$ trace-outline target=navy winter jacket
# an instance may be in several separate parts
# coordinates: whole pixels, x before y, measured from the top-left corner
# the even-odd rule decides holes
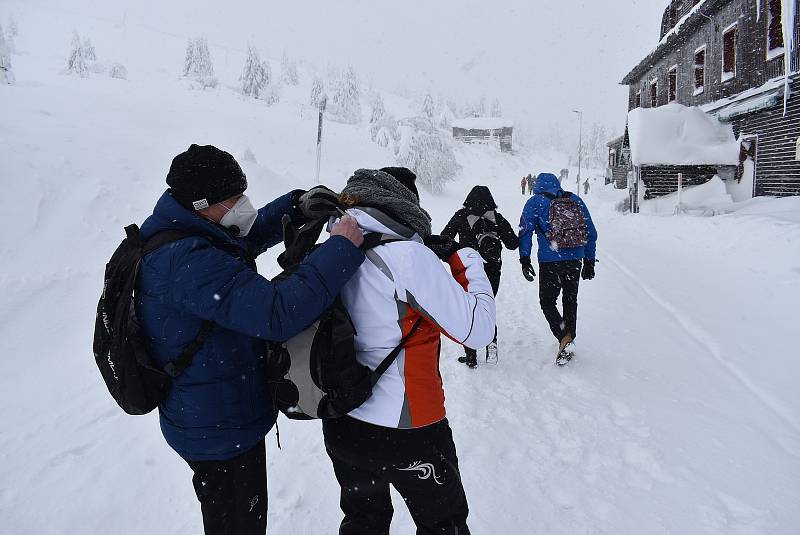
[[[532,236],[534,232],[537,236],[538,244],[538,262],[543,263],[570,260],[595,259],[597,233],[590,214],[585,204],[577,194],[571,193],[572,197],[581,207],[586,221],[588,234],[588,242],[585,247],[579,247],[557,250],[553,249],[546,235],[549,231],[549,212],[551,200],[541,194],[547,192],[558,196],[562,191],[558,178],[554,175],[549,173],[540,173],[536,180],[535,193],[525,204],[520,221],[520,257],[530,257],[532,248]]]
[[[282,240],[281,215],[292,212],[293,192],[279,198],[259,210],[258,218],[246,238],[232,238],[219,226],[182,207],[169,193],[165,192],[159,200],[152,215],[142,224],[141,233],[144,240],[161,230],[175,229],[196,235],[165,246],[146,256],[141,263],[136,288],[136,311],[155,357],[162,366],[178,357],[186,345],[196,337],[204,320],[212,320],[215,325],[201,351],[196,354],[192,364],[174,382],[167,399],[159,408],[161,427],[165,439],[183,458],[194,461],[225,460],[236,456],[255,446],[274,425],[276,414],[267,391],[264,354],[265,340],[284,341],[307,327],[326,309],[364,260],[364,253],[344,237],[333,237],[315,251],[288,280],[275,284],[257,274],[253,258]]]

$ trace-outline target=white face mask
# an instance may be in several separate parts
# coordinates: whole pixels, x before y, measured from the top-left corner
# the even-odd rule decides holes
[[[220,225],[227,228],[237,227],[239,231],[238,237],[246,236],[249,232],[258,216],[258,212],[253,206],[250,200],[246,195],[242,195],[237,201],[220,220]]]

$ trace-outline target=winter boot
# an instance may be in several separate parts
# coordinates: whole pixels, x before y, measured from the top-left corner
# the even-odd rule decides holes
[[[486,348],[486,355],[485,359],[487,364],[497,365],[498,359],[498,347],[496,341],[492,341]]]
[[[559,351],[556,357],[556,365],[562,366],[568,363],[574,357],[574,348],[573,337],[567,333],[561,340],[559,346]]]
[[[471,368],[477,368],[477,353],[474,349],[465,348],[465,355],[458,358],[458,362],[464,363]]]

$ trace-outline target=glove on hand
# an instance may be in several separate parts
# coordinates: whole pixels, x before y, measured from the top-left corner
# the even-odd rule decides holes
[[[581,276],[583,280],[592,280],[595,276],[595,266],[596,260],[592,259],[583,259],[583,266]]]
[[[325,186],[321,185],[313,188],[302,194],[299,198],[297,203],[302,215],[308,219],[313,220],[329,217],[338,213],[338,203],[339,195]]]
[[[430,235],[424,239],[424,244],[435,253],[438,258],[447,263],[453,253],[462,248],[460,244],[452,238],[448,236],[438,235]]]
[[[536,275],[535,271],[532,265],[530,257],[520,257],[520,261],[522,268],[522,273],[526,280],[533,282]]]

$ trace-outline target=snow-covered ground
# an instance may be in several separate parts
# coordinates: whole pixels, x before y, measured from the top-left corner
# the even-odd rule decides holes
[[[475,534],[795,534],[800,524],[800,364],[795,341],[800,282],[800,199],[752,200],[731,214],[713,217],[640,215],[623,217],[612,209],[625,193],[596,185],[586,198],[599,230],[597,279],[582,284],[579,298],[578,357],[566,368],[553,367],[555,344],[538,307],[537,284],[523,280],[515,254],[508,251],[498,303],[500,364],[469,370],[455,361],[461,350],[447,342],[442,357],[442,373]],[[91,353],[91,337],[104,264],[130,222],[142,222],[165,187],[163,180],[172,157],[192,143],[213,143],[239,156],[249,147],[259,163],[243,162],[253,199],[267,201],[292,188],[312,185],[316,118],[303,107],[309,88],[287,89],[281,104],[268,108],[226,89],[189,92],[171,71],[151,79],[72,78],[58,74],[64,58],[41,51],[21,38],[14,65],[18,86],[0,88],[0,183],[4,187],[4,222],[0,232],[0,534],[165,534],[201,532],[201,518],[188,466],[162,441],[156,415],[124,416],[106,392]],[[339,523],[338,488],[323,448],[319,424],[281,421],[282,450],[269,434],[270,532],[285,534],[332,533]],[[528,172],[561,169],[564,158],[538,154],[509,156],[481,146],[457,146],[462,175],[439,196],[422,195],[439,231],[475,183],[490,185],[506,218],[516,221],[526,198],[519,194],[519,178]],[[393,164],[391,152],[372,143],[365,127],[328,124],[323,162],[325,183],[340,188],[353,169]],[[398,498],[393,533],[412,533],[412,521]],[[387,108],[400,116],[413,106],[400,97],[387,95]],[[275,274],[274,251],[259,260],[263,274]]]

